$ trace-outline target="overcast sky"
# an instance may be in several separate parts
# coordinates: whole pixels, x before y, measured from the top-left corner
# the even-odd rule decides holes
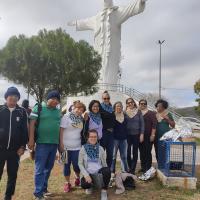
[[[200,0],[148,0],[145,11],[141,14],[130,18],[122,27],[122,55],[123,59],[121,64],[122,70],[122,78],[121,83],[130,87],[137,89],[142,92],[158,92],[159,49],[158,40],[166,40],[162,47],[162,79],[163,95],[170,100],[171,103],[180,106],[188,106],[195,105],[195,95],[193,91],[193,85],[200,77]],[[39,30],[44,28],[51,29],[55,29],[61,27],[67,31],[75,40],[85,39],[91,44],[93,44],[93,33],[89,31],[83,32],[76,32],[74,27],[68,27],[67,22],[74,19],[79,19],[93,16],[103,8],[102,0],[0,0],[0,48],[6,45],[7,39],[13,35],[23,34],[30,36],[38,33]],[[12,84],[5,81],[0,81],[0,95],[5,91],[6,87]],[[114,0],[115,5],[124,5],[136,0]]]

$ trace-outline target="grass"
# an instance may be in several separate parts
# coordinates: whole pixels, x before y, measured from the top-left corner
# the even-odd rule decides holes
[[[200,138],[197,138],[196,136],[195,141],[197,146],[200,146]]]
[[[200,200],[200,181],[198,180],[197,186],[197,190],[186,190],[175,188],[171,188],[163,187],[161,183],[160,183],[156,178],[148,182],[137,181],[136,185],[136,189],[132,191],[127,191],[121,195],[115,195],[114,192],[115,192],[114,188],[109,189],[109,200],[169,200],[173,199],[180,200]],[[73,188],[73,191],[67,194],[63,193],[63,187],[64,179],[62,173],[62,167],[57,164],[55,164],[54,168],[51,175],[49,182],[49,190],[54,193],[54,197],[48,199],[51,200],[95,200],[99,199],[98,191],[91,196],[85,195],[84,190],[77,188]],[[15,197],[12,199],[17,200],[30,200],[34,199],[32,194],[34,187],[33,175],[34,167],[34,163],[29,159],[25,159],[20,165],[18,176]],[[6,184],[6,175],[5,171],[0,184],[0,199],[2,199],[3,194],[5,190]],[[196,172],[197,170],[197,176],[200,180],[200,166],[198,166]]]

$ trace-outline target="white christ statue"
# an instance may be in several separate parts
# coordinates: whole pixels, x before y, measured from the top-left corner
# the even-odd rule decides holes
[[[121,25],[129,18],[140,13],[144,11],[146,0],[137,0],[133,2],[126,6],[114,6],[112,0],[104,0],[104,9],[95,16],[89,18],[72,21],[67,23],[70,26],[75,26],[77,31],[92,30],[94,33],[94,49],[101,55],[102,61],[102,65],[100,81],[101,83],[116,84],[118,83],[120,68],[119,66],[121,58]]]

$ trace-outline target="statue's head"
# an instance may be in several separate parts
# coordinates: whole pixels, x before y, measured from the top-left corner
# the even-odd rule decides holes
[[[113,7],[113,0],[103,0],[104,4],[104,8],[108,8]]]

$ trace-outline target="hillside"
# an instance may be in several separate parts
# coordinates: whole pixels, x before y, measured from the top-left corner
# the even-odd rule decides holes
[[[190,117],[199,118],[200,120],[200,115],[196,113],[195,108],[193,107],[187,107],[183,108],[178,108],[177,107],[176,112],[185,117]]]

